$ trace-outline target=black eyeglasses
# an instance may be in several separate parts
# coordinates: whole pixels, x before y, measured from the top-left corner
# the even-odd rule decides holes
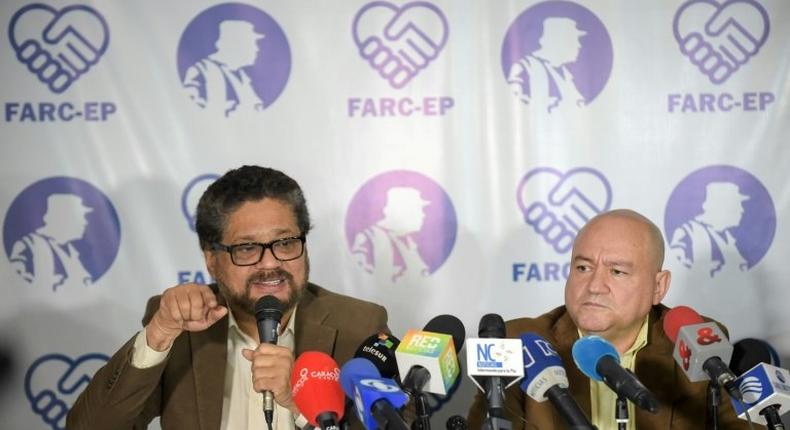
[[[211,249],[217,251],[224,251],[229,253],[233,264],[239,266],[249,266],[254,265],[261,261],[266,249],[270,249],[275,259],[282,262],[294,260],[302,256],[306,237],[303,235],[298,237],[292,237],[284,238],[265,243],[252,242],[232,245],[227,245],[216,243],[211,246]]]

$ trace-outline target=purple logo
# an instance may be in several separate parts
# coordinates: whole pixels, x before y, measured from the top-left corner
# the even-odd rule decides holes
[[[26,372],[24,385],[25,393],[34,413],[42,419],[44,423],[54,430],[66,430],[66,415],[80,394],[91,380],[96,371],[104,365],[109,359],[106,355],[98,353],[85,354],[75,359],[62,354],[46,354],[34,361]]]
[[[366,182],[355,195],[350,203],[346,218],[346,236],[351,252],[360,266],[370,273],[374,273],[395,281],[403,277],[426,276],[435,272],[447,259],[454,245],[457,232],[457,221],[455,211],[449,197],[438,183],[418,172],[401,170],[382,173]]]
[[[710,0],[691,0],[682,5],[675,15],[673,25],[673,33],[682,53],[688,57],[693,64],[715,84],[721,84],[758,52],[768,37],[770,24],[768,14],[760,4],[752,0],[731,0],[720,3]]]
[[[541,167],[529,171],[522,179],[517,190],[517,202],[527,224],[559,253],[566,253],[571,250],[577,233],[585,223],[598,214],[606,211],[610,208],[612,196],[610,184],[600,171],[585,167],[574,168],[565,173],[551,167]]]
[[[240,3],[226,3],[206,9],[191,21],[182,35],[178,49],[178,70],[181,83],[188,94],[199,106],[215,114],[227,117],[241,113],[259,112],[270,106],[283,91],[289,76],[291,65],[291,52],[285,35],[275,20],[260,9]]]
[[[448,38],[448,27],[446,19],[440,9],[431,3],[419,1],[407,3],[400,7],[386,1],[375,1],[364,6],[355,16],[352,29],[354,41],[363,59],[396,89],[402,88],[423,69],[440,54]]]
[[[216,174],[203,174],[192,179],[187,185],[182,193],[181,202],[181,209],[190,229],[195,232],[196,211],[199,200],[202,195],[211,183],[220,177]]]
[[[79,5],[69,6],[59,10],[41,3],[34,3],[23,7],[12,16],[9,26],[9,38],[18,60],[27,66],[28,70],[32,73],[54,93],[62,93],[82,75],[98,62],[107,49],[109,42],[109,29],[103,17],[94,9],[88,6]]]
[[[592,12],[580,5],[566,1],[545,1],[529,8],[519,15],[507,31],[502,48],[502,69],[512,92],[523,102],[542,112],[552,112],[575,109],[588,105],[602,90],[608,79],[612,68],[613,54],[611,39],[603,24]]]
[[[6,215],[3,230],[3,239],[5,250],[13,270],[27,282],[38,288],[45,288],[57,291],[64,288],[69,289],[87,286],[95,282],[109,269],[117,254],[120,242],[120,225],[116,211],[109,199],[99,190],[92,185],[79,179],[64,177],[51,177],[34,183],[23,190],[12,202]]]
[[[711,166],[694,171],[680,182],[670,196],[665,213],[665,233],[669,241],[669,257],[681,263],[685,267],[703,271],[711,277],[748,270],[760,261],[767,252],[772,242],[776,228],[776,215],[774,205],[768,192],[758,179],[745,170],[730,166]]]

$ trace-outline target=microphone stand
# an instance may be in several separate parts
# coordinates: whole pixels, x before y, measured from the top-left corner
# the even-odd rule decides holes
[[[483,430],[512,430],[512,423],[505,418],[504,413],[504,397],[503,382],[501,378],[497,377],[490,377],[486,379],[488,407],[488,414],[483,426]]]
[[[627,402],[622,396],[618,395],[616,400],[615,407],[615,420],[618,426],[618,430],[627,430],[628,419],[629,421]]]
[[[721,398],[721,392],[719,383],[715,380],[712,380],[708,385],[708,409],[707,407],[709,421],[711,424],[711,430],[718,430],[718,415]]]
[[[774,405],[767,407],[760,411],[760,415],[763,415],[766,420],[767,424],[767,428],[774,430],[785,430],[785,427],[777,411],[777,407]]]
[[[421,391],[415,391],[413,394],[413,399],[415,403],[417,418],[412,424],[412,430],[430,430],[430,426],[429,415],[425,394]]]

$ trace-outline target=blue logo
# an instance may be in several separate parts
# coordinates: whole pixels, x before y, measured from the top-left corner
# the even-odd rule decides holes
[[[104,365],[110,359],[106,355],[98,353],[85,354],[75,359],[62,354],[53,353],[42,356],[33,362],[26,373],[24,385],[26,396],[34,413],[42,419],[44,423],[54,430],[64,430],[67,413],[98,369]]]
[[[759,378],[755,376],[748,376],[743,379],[739,385],[739,389],[742,393],[744,402],[752,404],[758,401],[761,397],[763,393],[763,387]]]
[[[783,384],[787,382],[786,379],[782,373],[781,370],[776,370],[776,378]]]
[[[94,9],[88,6],[80,5],[69,6],[59,10],[41,3],[35,3],[23,7],[12,16],[9,26],[9,38],[18,60],[27,66],[28,70],[32,73],[53,92],[58,94],[63,92],[99,61],[107,49],[109,42],[109,29],[103,17]]]
[[[3,244],[13,270],[23,279],[37,288],[45,288],[56,291],[87,286],[97,281],[109,268],[117,255],[120,242],[120,225],[117,213],[109,199],[94,186],[80,179],[65,177],[53,177],[38,181],[24,189],[12,202],[6,215],[3,228]]]
[[[191,21],[182,35],[178,49],[177,63],[180,82],[188,95],[199,106],[215,115],[227,117],[245,112],[259,112],[269,107],[281,94],[288,80],[291,66],[291,56],[289,44],[283,30],[273,18],[261,10],[241,3],[225,3],[206,9]]]
[[[195,233],[196,209],[200,198],[210,184],[220,177],[216,174],[203,174],[192,179],[187,185],[182,193],[181,202],[181,209],[184,216],[190,229]]]

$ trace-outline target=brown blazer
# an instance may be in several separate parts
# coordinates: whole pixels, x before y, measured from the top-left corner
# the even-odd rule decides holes
[[[707,382],[691,383],[676,365],[672,355],[673,345],[663,332],[663,317],[669,309],[665,306],[657,305],[652,308],[649,316],[648,343],[636,356],[635,373],[643,384],[658,398],[660,405],[658,413],[654,414],[636,408],[635,415],[637,430],[702,430],[707,428]],[[591,409],[590,390],[590,379],[577,368],[573,361],[571,350],[573,343],[579,338],[577,329],[565,308],[561,306],[537,318],[524,318],[508,321],[506,325],[508,337],[517,337],[526,332],[533,332],[542,336],[553,345],[561,357],[568,376],[570,393],[589,418]],[[565,421],[556,411],[550,401],[539,403],[530,398],[516,384],[506,391],[506,408],[514,429],[536,429],[543,430],[568,428]],[[749,429],[746,421],[737,420],[726,391],[722,390],[718,429]],[[469,412],[469,429],[480,429],[486,414],[486,401],[482,393],[478,393]]]
[[[219,429],[221,420],[227,347],[228,321],[227,316],[203,332],[185,332],[176,339],[166,360],[161,364],[149,369],[137,369],[131,366],[134,336],[96,374],[72,407],[67,418],[67,429],[144,429],[154,417],[160,416],[161,427],[166,430],[177,429],[202,430]],[[295,322],[295,356],[309,350],[322,351],[332,356],[340,366],[351,358],[360,344],[368,337],[382,330],[388,331],[386,310],[378,305],[331,292],[316,285],[308,284],[300,303]],[[143,324],[147,324],[159,305],[159,295],[149,300]],[[346,415],[354,415],[347,407]]]

